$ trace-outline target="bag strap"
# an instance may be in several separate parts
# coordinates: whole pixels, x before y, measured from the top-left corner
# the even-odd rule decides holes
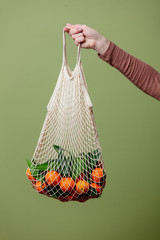
[[[67,61],[66,46],[66,38],[64,28],[63,31],[63,64],[68,65]],[[80,56],[81,50],[80,52],[81,48],[80,44],[79,42],[77,52],[77,56],[76,65],[80,65]]]

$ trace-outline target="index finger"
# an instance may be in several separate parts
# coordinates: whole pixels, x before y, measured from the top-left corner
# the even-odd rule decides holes
[[[74,25],[67,23],[66,26],[72,28],[78,28],[82,26],[83,25],[78,24],[74,24]]]

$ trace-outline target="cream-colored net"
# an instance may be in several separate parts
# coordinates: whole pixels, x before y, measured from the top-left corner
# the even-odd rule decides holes
[[[57,199],[64,201],[76,200],[82,202],[92,198],[96,198],[100,196],[105,185],[106,179],[106,175],[102,158],[102,152],[97,133],[93,111],[93,106],[89,96],[83,69],[80,57],[80,43],[78,46],[76,66],[73,72],[71,70],[67,62],[66,51],[66,44],[65,33],[63,29],[63,62],[56,86],[47,107],[47,113],[38,141],[36,148],[31,161],[27,160],[29,167],[26,173],[33,186],[38,192]]]

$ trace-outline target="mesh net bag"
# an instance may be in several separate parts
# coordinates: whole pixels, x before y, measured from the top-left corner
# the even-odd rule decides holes
[[[73,201],[85,202],[86,200],[100,197],[105,186],[106,182],[106,174],[102,157],[102,152],[96,128],[94,115],[93,112],[93,106],[89,96],[86,82],[82,65],[80,58],[80,43],[77,48],[77,58],[76,65],[73,72],[71,70],[67,62],[66,51],[66,44],[65,33],[63,29],[63,60],[61,70],[54,90],[47,107],[47,112],[38,141],[35,151],[31,160],[27,160],[28,166],[26,173],[27,177],[30,181],[33,187],[37,192],[64,202]]]

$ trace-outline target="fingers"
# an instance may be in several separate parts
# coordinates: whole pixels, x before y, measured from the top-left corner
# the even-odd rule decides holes
[[[69,33],[70,36],[74,35],[72,34],[77,34],[81,32],[82,32],[82,28],[72,28],[74,29],[70,29],[68,33]]]
[[[84,30],[81,28],[71,28],[65,27],[63,28],[66,33],[67,31],[69,35],[72,36],[74,34],[82,32]]]
[[[73,33],[72,38],[74,41],[75,39],[80,37],[84,37],[83,33],[76,33],[78,34],[74,34]]]
[[[77,46],[78,44],[84,42],[85,40],[83,33],[76,33],[78,34],[73,34],[72,37],[73,40],[76,40],[74,41]]]
[[[66,26],[64,28],[66,31],[70,32],[68,31],[68,28],[70,29],[81,29],[82,31],[84,25],[81,25],[81,24],[74,24],[74,25],[73,24],[67,23]],[[67,27],[69,27],[67,28]],[[73,33],[71,32],[71,33]]]
[[[66,31],[72,38],[77,46],[78,46],[79,43],[83,43],[85,40],[83,33],[83,25],[78,24],[72,25],[68,23],[67,23],[65,27],[64,26],[64,31]]]
[[[71,30],[69,28],[65,27],[63,29],[65,32],[69,32]]]
[[[74,42],[75,42],[76,46],[77,45],[80,43],[84,42],[85,40],[83,36],[81,37],[76,38]]]
[[[65,25],[71,28],[75,28],[80,27],[83,25],[77,24],[75,24],[73,25],[69,23],[68,23]]]

